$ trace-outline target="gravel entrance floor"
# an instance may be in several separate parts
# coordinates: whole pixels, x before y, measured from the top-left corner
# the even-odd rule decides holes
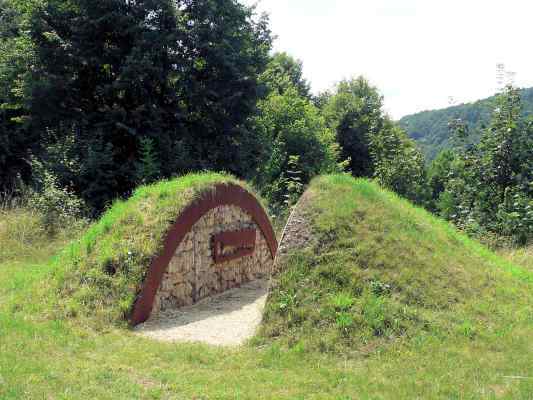
[[[268,290],[268,280],[259,280],[241,286],[240,288],[229,290],[219,295],[201,301],[192,306],[181,308],[177,310],[166,311],[138,326],[134,329],[140,334],[158,340],[174,342],[201,342],[213,345],[232,346],[240,345],[253,336],[261,321]]]

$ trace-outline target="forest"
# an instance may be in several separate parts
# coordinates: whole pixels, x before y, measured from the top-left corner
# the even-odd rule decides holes
[[[445,114],[419,115],[396,123],[383,111],[383,96],[364,76],[341,80],[330,90],[314,95],[303,75],[303,63],[285,53],[272,53],[273,36],[267,17],[233,0],[147,0],[143,1],[37,0],[0,0],[0,190],[4,199],[15,198],[42,214],[50,231],[74,218],[95,219],[117,199],[128,197],[137,186],[195,171],[224,171],[249,181],[269,203],[272,215],[284,216],[314,176],[330,173],[344,173],[373,179],[384,187],[450,221],[468,233],[491,244],[527,244],[533,238],[533,121],[527,115],[531,95],[509,86],[488,103],[484,102]],[[418,140],[426,125],[433,125],[424,143],[437,143],[438,154],[424,144],[423,151],[405,130]],[[451,137],[449,146],[440,146],[447,136]]]
[[[490,122],[491,114],[495,107],[496,95],[492,97],[469,103],[451,106],[447,108],[436,110],[425,111],[402,117],[399,121],[400,126],[405,129],[410,137],[416,140],[423,151],[428,161],[432,160],[443,150],[450,148],[452,144],[450,139],[452,137],[449,125],[450,121],[460,119],[467,124],[472,132],[471,139],[471,144],[479,140],[479,134],[481,130],[487,127]],[[533,113],[533,88],[528,88],[519,90],[522,103],[522,111],[525,117]]]

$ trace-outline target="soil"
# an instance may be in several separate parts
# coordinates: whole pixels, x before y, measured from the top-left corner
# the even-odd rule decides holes
[[[312,199],[312,195],[308,190],[296,205],[289,218],[283,232],[278,249],[274,266],[274,271],[279,273],[279,269],[283,267],[284,258],[293,251],[313,246],[316,241],[313,235],[311,226],[309,222],[310,218],[308,214],[308,205]]]

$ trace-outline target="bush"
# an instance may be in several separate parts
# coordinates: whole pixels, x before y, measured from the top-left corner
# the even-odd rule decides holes
[[[53,234],[62,228],[82,220],[86,209],[84,202],[73,194],[69,189],[59,185],[58,180],[54,174],[47,170],[38,162],[34,160],[34,169],[35,188],[30,191],[28,198],[28,207],[33,210],[41,216],[45,229],[49,234]]]
[[[402,129],[390,122],[387,122],[382,130],[378,132],[371,137],[370,147],[373,163],[374,161],[374,176],[383,186],[412,201],[418,204],[424,203],[426,199],[426,181],[425,163],[423,155],[413,142]]]
[[[267,198],[276,211],[294,203],[303,191],[303,187],[315,176],[324,173],[337,171],[342,167],[337,164],[338,154],[338,146],[335,142],[334,135],[327,127],[317,108],[307,99],[299,95],[297,89],[291,86],[283,93],[273,92],[264,100],[259,103],[260,113],[254,121],[256,130],[262,138],[263,148],[261,159],[255,179],[255,184],[261,188],[263,196]]]
[[[441,215],[469,233],[479,237],[482,233],[510,238],[517,244],[525,244],[533,238],[533,152],[533,121],[525,121],[521,115],[520,98],[516,89],[509,87],[497,99],[497,106],[494,110],[490,126],[483,131],[479,143],[465,150],[461,150],[449,160],[449,173],[444,182],[444,190],[439,195],[437,206]],[[466,131],[459,123],[456,134],[462,140]]]

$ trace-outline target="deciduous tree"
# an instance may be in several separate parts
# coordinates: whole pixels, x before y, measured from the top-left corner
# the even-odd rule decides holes
[[[373,175],[373,164],[371,156],[370,143],[372,135],[380,131],[384,124],[384,115],[382,109],[382,97],[375,87],[371,86],[366,79],[361,77],[354,79],[341,81],[333,93],[325,97],[327,101],[323,108],[323,112],[329,127],[336,133],[336,137],[341,149],[341,159],[350,159],[349,168],[354,176],[364,176],[369,177]]]

